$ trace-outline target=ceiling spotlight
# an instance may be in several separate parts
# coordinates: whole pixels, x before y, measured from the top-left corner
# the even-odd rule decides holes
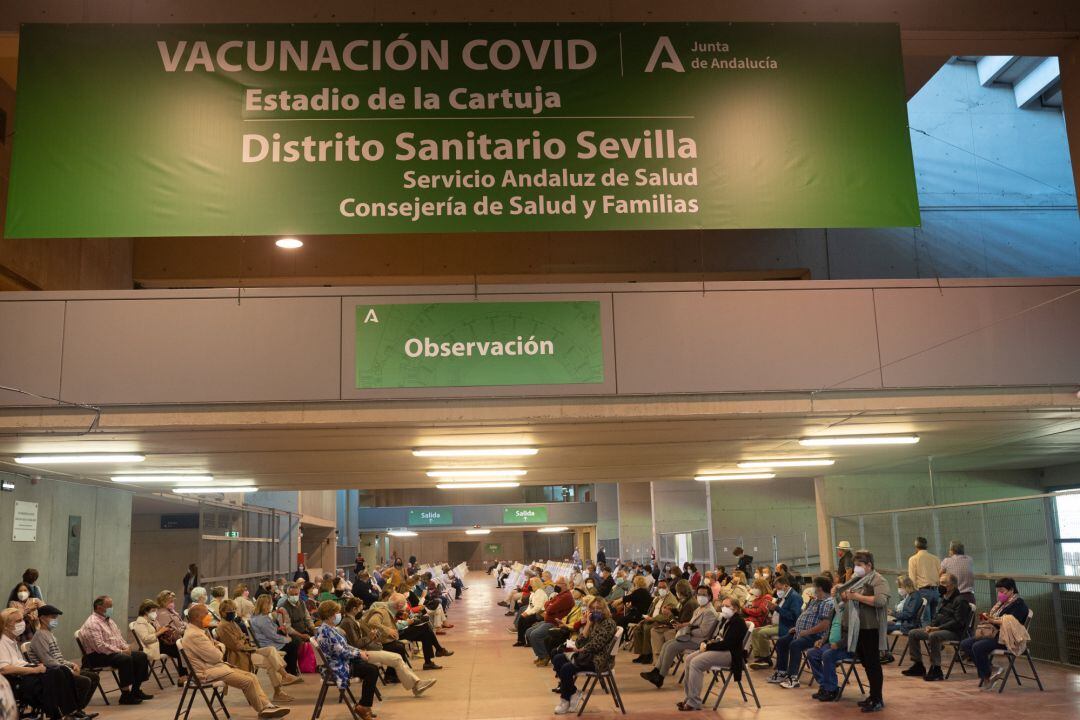
[[[762,480],[771,479],[776,477],[775,473],[727,473],[723,474],[705,474],[695,476],[694,480],[704,482],[734,480]]]
[[[567,531],[569,528],[566,526],[550,526],[546,527],[538,528],[537,532],[544,533],[558,533]]]
[[[491,533],[490,529],[473,528],[466,530],[466,535],[487,535]]]
[[[304,243],[299,239],[289,237],[291,238],[283,238],[279,239],[274,243],[277,247],[285,249],[297,249],[303,246]]]
[[[92,453],[92,454],[33,455],[14,457],[15,463],[23,465],[72,464],[107,463],[130,463],[141,462],[145,460],[145,455],[139,454]]]
[[[390,530],[387,534],[394,537],[415,537],[419,534],[417,532],[408,530]]]
[[[433,470],[426,473],[427,477],[448,479],[459,478],[475,479],[486,478],[498,478],[521,477],[527,474],[527,470],[515,469],[463,469],[461,470]]]
[[[488,447],[484,448],[476,447],[430,447],[412,449],[412,454],[417,457],[455,458],[460,457],[518,457],[533,456],[538,454],[538,449],[533,447]]]
[[[199,482],[202,483],[209,483],[213,482],[213,476],[207,475],[202,475],[164,474],[156,475],[119,475],[111,476],[112,482],[119,483],[166,483],[170,482],[185,483]]]
[[[210,486],[208,487],[181,487],[173,488],[172,492],[176,494],[213,494],[236,493],[247,493],[259,491],[257,486]]]
[[[445,490],[456,489],[483,489],[490,488],[494,489],[509,488],[515,488],[521,485],[517,482],[456,482],[454,483],[441,483],[436,485],[437,489]]]
[[[899,445],[914,444],[919,442],[919,435],[882,435],[853,435],[831,436],[805,437],[799,440],[800,445],[807,447],[852,446],[861,445]]]
[[[798,459],[778,460],[760,460],[739,462],[738,467],[744,469],[764,469],[794,467],[817,467],[832,466],[836,461],[832,459]]]

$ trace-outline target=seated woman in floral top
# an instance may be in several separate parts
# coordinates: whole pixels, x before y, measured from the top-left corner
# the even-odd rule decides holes
[[[580,632],[576,647],[552,658],[552,665],[560,684],[560,702],[555,709],[555,714],[565,714],[576,709],[581,700],[581,695],[576,689],[575,679],[577,674],[583,671],[605,672],[611,665],[611,644],[617,629],[616,621],[611,616],[609,606],[603,598],[595,597],[588,606],[589,611],[584,628]]]
[[[355,677],[362,680],[362,688],[360,700],[354,709],[357,716],[363,720],[372,720],[371,710],[379,676],[377,666],[367,662],[368,657],[367,653],[348,644],[345,634],[337,626],[342,620],[341,607],[336,601],[324,601],[319,605],[317,613],[321,623],[315,632],[314,639],[328,667],[333,673],[339,688],[343,690],[348,688],[351,678]]]

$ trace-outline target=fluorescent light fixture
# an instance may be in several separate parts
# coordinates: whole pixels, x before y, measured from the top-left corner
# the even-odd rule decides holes
[[[533,456],[539,453],[538,448],[530,447],[439,447],[417,448],[412,450],[412,454],[417,457],[455,458],[464,457],[518,457]]]
[[[426,473],[427,477],[448,479],[459,478],[473,479],[488,478],[499,478],[520,477],[527,474],[527,470],[517,469],[462,469],[460,470],[433,470]]]
[[[491,488],[495,489],[504,488],[515,488],[521,485],[517,482],[456,482],[454,483],[441,483],[436,485],[437,489],[445,490],[454,489],[478,489]]]
[[[743,469],[765,469],[795,467],[817,467],[832,466],[836,461],[832,459],[792,459],[784,460],[778,459],[776,460],[760,460],[739,462],[737,466]]]
[[[416,537],[418,533],[408,530],[390,530],[387,534],[394,537]]]
[[[141,462],[145,460],[145,455],[138,454],[93,453],[89,454],[33,455],[15,457],[16,464],[27,465],[70,464],[111,463],[117,464]]]
[[[4,491],[11,491],[15,490],[15,483],[7,481],[3,481],[0,485],[0,489]]]
[[[470,535],[487,535],[491,533],[491,529],[485,529],[476,528],[472,529],[468,529],[465,534]]]
[[[277,247],[285,249],[297,249],[303,246],[304,243],[299,239],[289,237],[291,238],[283,238],[279,239],[274,243]]]
[[[566,526],[550,526],[546,527],[538,528],[537,532],[544,533],[558,533],[567,531],[569,528]]]
[[[161,474],[153,475],[119,475],[111,476],[112,482],[119,483],[166,483],[170,482],[185,483],[209,483],[213,482],[214,477],[209,475]]]
[[[859,445],[904,445],[918,443],[920,439],[918,435],[883,435],[849,435],[805,437],[799,440],[800,445],[807,447],[852,446]]]
[[[701,482],[736,480],[762,480],[771,479],[776,477],[775,473],[737,473],[709,474],[697,475],[694,479]]]
[[[247,493],[259,491],[257,486],[246,485],[248,486],[223,486],[191,487],[181,487],[173,488],[172,492],[178,494],[211,494],[234,493]]]

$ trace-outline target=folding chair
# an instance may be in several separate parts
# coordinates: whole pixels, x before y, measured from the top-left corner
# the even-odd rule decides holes
[[[637,629],[640,623],[628,623],[625,634],[622,641],[622,648],[629,650],[636,634]]]
[[[578,674],[586,678],[581,691],[583,696],[576,715],[581,716],[598,683],[605,693],[611,694],[616,707],[625,715],[626,710],[619,690],[617,686],[613,671],[623,632],[623,628],[617,628],[610,647],[611,662],[607,670],[601,672],[593,671],[584,671]]]
[[[893,637],[889,650],[890,654],[894,654],[894,650],[901,638],[907,638],[906,634],[899,630],[895,630],[888,634]],[[919,615],[920,620],[924,620],[928,605],[928,598],[922,597]],[[901,656],[897,664],[902,665],[910,648],[908,642],[905,642],[905,646]],[[919,627],[922,627],[924,623],[921,621]]]
[[[1025,648],[1024,652],[1021,656],[1027,659],[1032,675],[1030,676],[1023,676],[1019,674],[1015,666],[1018,656],[1006,649],[994,649],[990,655],[999,657],[1003,656],[1008,659],[1009,665],[1001,681],[1001,685],[998,691],[999,694],[1003,692],[1007,683],[1011,673],[1014,677],[1018,686],[1021,686],[1020,678],[1035,680],[1040,691],[1044,691],[1044,687],[1034,665],[1033,660],[1029,648]],[[1034,615],[1033,611],[1029,609],[1028,615],[1023,626],[1030,632],[1030,625]]]
[[[720,666],[713,666],[706,671],[712,673],[712,678],[702,698],[702,703],[705,703],[718,681],[723,683],[712,711],[716,711],[726,692],[734,674],[731,668]],[[743,646],[744,663],[743,667],[742,678],[746,680],[757,708],[761,709],[761,704],[752,680],[752,674],[749,669],[746,661],[749,660],[751,645],[751,634],[754,627],[752,621],[747,621],[747,632]],[[741,679],[736,681],[744,702],[748,702],[747,694]]]
[[[115,668],[106,665],[94,666],[87,662],[87,654],[79,636],[77,631],[74,636],[77,646],[81,655],[81,666],[88,670],[101,673],[107,670],[112,675],[117,687],[109,691],[105,691],[102,683],[99,682],[98,687],[99,692],[106,705],[110,705],[107,695],[114,692],[121,692],[121,688],[119,678]]]
[[[221,681],[204,683],[198,678],[193,666],[183,649],[183,640],[177,640],[176,646],[185,666],[189,669],[173,720],[179,720],[182,709],[184,720],[188,720],[196,695],[200,695],[209,709],[214,720],[220,720],[213,704],[216,700],[227,720],[232,717],[224,703],[225,682]],[[186,699],[187,707],[183,707]],[[207,696],[207,690],[211,692]]]
[[[945,675],[945,679],[948,680],[955,665],[959,664],[962,671],[967,675],[967,670],[960,649],[960,642],[965,639],[974,635],[978,619],[977,606],[973,603],[969,603],[971,618],[966,632],[959,640],[951,641],[945,641],[944,646],[952,647],[953,655],[948,670]]]
[[[149,662],[149,668],[151,675],[157,684],[160,690],[165,690],[157,673],[158,669],[162,670],[169,679],[170,684],[175,684],[166,663],[167,655],[161,654],[158,660]],[[137,634],[134,630],[135,623],[131,622],[128,626],[131,633],[135,639],[140,651],[146,653],[146,648]]]
[[[309,643],[313,650],[318,674],[323,680],[314,706],[311,720],[317,720],[322,713],[327,695],[331,687],[338,690],[338,700],[339,704],[348,700],[348,706],[351,717],[355,720],[361,720],[355,709],[358,703],[350,685],[343,689],[338,688],[336,678],[332,670],[327,664],[315,638],[310,638]],[[375,695],[381,701],[381,695],[376,687]]]
[[[866,695],[865,687],[857,668],[861,661],[856,657],[851,657],[840,661],[840,665],[844,668],[843,673],[843,678],[838,690],[837,700],[841,699],[852,675],[854,675],[860,690],[861,694]]]

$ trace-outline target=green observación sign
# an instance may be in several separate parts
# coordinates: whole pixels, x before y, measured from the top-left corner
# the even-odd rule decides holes
[[[5,235],[11,238],[490,232],[730,228],[914,226],[919,218],[905,102],[899,28],[892,24],[584,23],[434,24],[158,25],[23,25],[20,31],[18,93]]]
[[[419,525],[453,525],[453,509],[409,509],[408,525],[412,526]]]
[[[428,387],[455,387],[583,384],[604,382],[604,363],[599,301],[555,301],[533,302],[410,303],[362,305],[356,306],[356,387],[362,389]]]

